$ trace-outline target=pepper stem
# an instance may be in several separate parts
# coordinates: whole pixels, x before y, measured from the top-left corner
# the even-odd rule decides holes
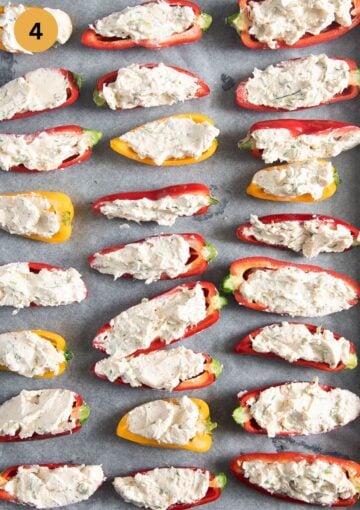
[[[199,27],[200,27],[202,31],[205,31],[209,29],[212,23],[212,16],[206,13],[202,12],[198,17],[197,19],[197,23]]]
[[[82,425],[88,420],[90,413],[90,407],[84,402],[83,402],[79,410],[79,421],[80,425]]]
[[[243,426],[249,419],[249,417],[247,411],[244,407],[240,406],[238,406],[234,411],[232,414],[232,416],[235,422],[240,425]]]
[[[224,489],[227,483],[227,475],[226,477],[225,473],[220,473],[215,476],[215,480],[218,487],[221,491]]]
[[[64,356],[65,360],[67,363],[73,359],[73,354],[70,350],[66,348],[64,351]]]
[[[338,172],[335,167],[333,167],[334,173],[334,182],[336,186],[337,187],[338,187],[340,183],[340,177]]]
[[[223,367],[222,363],[218,360],[214,358],[212,358],[212,361],[210,366],[211,370],[211,371],[215,376],[216,380],[219,377],[222,371]]]
[[[239,12],[234,14],[227,17],[225,21],[229,25],[233,27],[239,35],[240,35],[243,30],[247,29],[248,24],[247,23],[245,15],[241,11]]]
[[[222,284],[222,288],[223,292],[228,293],[232,293],[236,290],[238,286],[234,278],[230,273],[223,281]]]
[[[358,362],[356,353],[352,353],[350,356],[349,361],[346,363],[345,368],[348,369],[353,369],[357,367]]]
[[[220,203],[220,201],[214,197],[210,195],[209,199],[209,203],[210,207],[212,205],[216,205]]]
[[[251,150],[253,145],[252,141],[251,136],[246,136],[246,137],[239,141],[238,144],[238,149],[241,150]]]
[[[216,258],[218,254],[218,252],[215,246],[210,243],[206,243],[204,248],[203,251],[204,258],[209,262],[210,262]]]
[[[350,73],[349,81],[349,85],[360,87],[360,69],[355,69],[357,70],[352,70]]]
[[[94,90],[93,95],[93,100],[95,104],[99,107],[102,107],[106,105],[106,102],[103,96],[100,95],[100,91],[96,90]]]
[[[210,417],[208,417],[205,422],[205,427],[206,433],[210,434],[211,435],[213,430],[218,427],[216,422],[212,422]]]
[[[84,128],[83,129],[84,133],[87,135],[88,141],[88,142],[91,147],[97,144],[102,137],[102,133],[101,131]]]
[[[213,309],[217,310],[221,310],[224,306],[226,306],[228,302],[227,299],[219,294],[217,294],[212,298],[211,302]]]
[[[83,82],[81,75],[77,74],[78,73],[71,72],[72,75],[74,80],[76,83],[79,89],[80,89],[82,85],[82,80]]]

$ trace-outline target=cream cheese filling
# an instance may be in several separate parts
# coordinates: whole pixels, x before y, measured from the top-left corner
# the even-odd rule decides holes
[[[119,69],[117,76],[115,81],[104,85],[102,89],[99,93],[100,97],[104,98],[108,106],[114,110],[118,108],[125,109],[137,107],[148,107],[164,105],[170,105],[194,98],[199,88],[198,78],[175,69],[162,63],[153,67],[149,67],[133,64],[127,67]]]
[[[159,1],[125,8],[121,11],[113,13],[95,22],[95,24],[90,26],[97,34],[106,37],[114,37],[124,39],[131,39],[135,41],[147,40],[158,41],[162,41],[176,34],[184,32],[193,25],[196,20],[196,14],[190,6],[170,5],[167,2]]]
[[[273,353],[291,362],[295,362],[299,359],[327,364],[331,368],[336,368],[341,362],[346,365],[350,359],[350,342],[343,337],[336,339],[334,335],[330,330],[319,328],[313,334],[304,324],[292,324],[285,321],[280,324],[273,324],[262,329],[260,333],[251,338],[251,346],[256,352],[265,353]]]
[[[344,90],[349,86],[350,72],[349,66],[345,61],[328,57],[324,54],[307,56],[299,59],[286,61],[277,66],[272,65],[263,70],[255,69],[252,77],[246,83],[245,87],[248,101],[253,104],[285,109],[290,111],[298,109],[316,106],[327,101]]]
[[[267,163],[272,163],[279,160],[287,162],[302,161],[317,158],[328,158],[336,156],[346,150],[356,147],[360,142],[360,128],[356,127],[350,127],[346,128],[330,129],[318,134],[302,134],[294,137],[289,130],[284,128],[274,129],[258,129],[251,133],[252,140],[254,140],[256,148],[262,150],[262,159]]]
[[[52,343],[31,330],[24,330],[4,333],[0,334],[0,364],[11,371],[27,377],[32,377],[41,376],[48,372],[52,372],[56,375],[59,373],[60,365],[65,362],[64,351],[59,352]]]
[[[312,382],[293,382],[265,389],[256,397],[248,401],[250,415],[260,427],[266,430],[268,436],[273,437],[282,432],[292,432],[304,435],[328,432],[339,426],[343,426],[356,419],[360,412],[360,399],[356,394],[344,389],[336,388],[325,391],[319,384],[317,378]]]
[[[273,494],[281,494],[285,496],[309,503],[324,505],[332,505],[340,500],[345,500],[354,496],[358,492],[353,483],[348,479],[346,471],[340,466],[334,463],[329,463],[320,459],[316,459],[312,464],[305,460],[281,463],[281,462],[247,461],[242,463],[242,467],[244,471],[244,475],[251,483],[263,488]]]
[[[53,133],[41,132],[34,137],[28,135],[0,134],[0,168],[5,171],[9,171],[13,167],[22,165],[30,170],[47,171],[58,168],[64,161],[75,156],[81,156],[88,150],[91,145],[89,138],[86,133]]]
[[[54,210],[48,199],[34,193],[30,195],[24,195],[18,194],[11,196],[0,196],[0,228],[12,234],[21,235],[38,235],[46,238],[50,238],[60,230],[61,224],[57,214]]]
[[[321,220],[314,215],[314,219],[303,221],[276,221],[269,223],[264,223],[255,215],[251,215],[250,220],[251,226],[244,229],[244,235],[253,237],[257,240],[272,245],[286,247],[296,252],[301,252],[306,257],[311,258],[316,256],[321,253],[343,252],[351,247],[354,241],[353,237],[350,230],[344,226],[327,220]]]
[[[167,344],[182,337],[188,328],[197,324],[206,317],[206,301],[201,285],[197,284],[191,289],[182,286],[172,294],[158,297],[149,300],[145,299],[138,304],[122,312],[110,321],[110,328],[97,336],[94,341],[100,344],[107,354],[119,357],[124,357],[132,354],[138,350],[148,348],[155,339],[160,339]]]
[[[15,24],[20,15],[27,9],[23,4],[14,5],[9,3],[4,6],[4,12],[0,14],[1,42],[8,52],[15,53],[21,53],[32,54],[32,52],[25,49],[17,42],[15,35]],[[53,15],[58,26],[58,33],[56,41],[58,44],[65,44],[72,34],[72,23],[68,14],[61,10],[49,8],[45,8],[43,9]]]
[[[31,303],[41,306],[54,306],[74,303],[82,301],[86,296],[86,288],[79,272],[75,268],[70,268],[65,270],[55,269],[42,269],[37,273],[31,272],[27,263],[10,263],[0,267],[0,306],[11,306],[19,309],[30,306]]]
[[[67,77],[62,74],[58,68],[39,68],[11,81],[0,87],[0,121],[10,119],[16,114],[24,113],[29,111],[34,112],[55,108],[63,104],[67,99],[69,83]]]
[[[149,158],[154,161],[156,165],[160,165],[170,159],[181,159],[187,157],[197,159],[210,148],[215,139],[219,135],[219,130],[207,121],[200,122],[196,122],[189,118],[170,117],[168,118],[150,122],[126,133],[119,138],[128,144],[137,155],[141,159]]]
[[[209,197],[201,194],[195,194],[185,193],[173,197],[169,195],[163,197],[156,200],[145,198],[135,200],[121,199],[105,203],[101,207],[101,213],[110,218],[119,218],[137,222],[148,221],[154,221],[161,225],[172,226],[178,217],[183,216],[191,216],[204,207],[209,206]]]
[[[146,239],[142,242],[132,243],[126,245],[121,249],[103,254],[101,253],[96,253],[91,265],[101,273],[113,275],[115,279],[129,273],[133,278],[143,280],[148,284],[158,280],[164,275],[170,278],[174,278],[186,272],[187,263],[190,257],[190,244],[180,235],[176,235],[160,236]]]
[[[22,439],[29,438],[35,434],[43,435],[50,434],[56,434],[72,430],[76,425],[76,420],[72,416],[72,410],[76,396],[74,392],[64,389],[47,389],[30,391],[24,390],[18,395],[4,402],[0,407],[0,435],[13,436],[17,435]]]
[[[144,508],[148,508],[152,510],[166,510],[173,505],[180,504],[189,504],[194,503],[204,498],[209,488],[209,472],[198,469],[168,467],[170,468],[156,468],[145,473],[137,473],[133,476],[121,477],[116,477],[113,482],[114,487],[116,491],[125,501]]]
[[[148,439],[154,440],[159,443],[167,444],[184,445],[194,438],[202,424],[199,424],[199,409],[189,397],[185,396],[170,401],[162,400],[155,400],[139,406],[129,412],[127,418],[127,425],[131,433],[136,434]]]
[[[356,294],[353,288],[343,280],[325,272],[305,271],[299,268],[291,266],[285,266],[278,269],[270,270],[255,269],[239,287],[239,291],[244,299],[266,307],[266,311],[293,316],[302,316],[309,317],[322,316],[350,308],[350,302],[356,298]]]
[[[90,498],[105,479],[101,465],[67,465],[58,467],[51,469],[45,466],[35,465],[27,467],[20,466],[15,476],[3,486],[4,490],[22,504],[26,504],[41,509],[47,509],[64,506],[84,501]]]
[[[309,161],[290,163],[286,165],[276,166],[261,170],[255,173],[252,182],[260,187],[266,193],[274,196],[289,197],[299,197],[306,194],[310,194],[314,200],[318,200],[322,198],[325,188],[334,182],[334,168],[331,163],[323,160],[313,160]]]
[[[124,383],[128,383],[133,387],[138,387],[145,385],[151,388],[171,391],[182,382],[195,377],[203,373],[205,360],[203,355],[181,346],[173,349],[163,349],[145,354],[123,358],[119,358],[115,356],[110,356],[97,362],[95,366],[95,370],[97,374],[103,375],[112,382],[120,378]]]
[[[351,13],[353,6],[352,0],[315,0],[311,2],[304,2],[301,0],[264,0],[260,2],[250,2],[247,11],[251,21],[251,26],[248,32],[252,35],[259,41],[267,44],[270,48],[275,49],[278,45],[278,41],[283,41],[288,45],[293,45],[298,41],[306,34],[317,35],[329,27],[332,23],[336,23],[343,27],[350,26],[352,22]]]

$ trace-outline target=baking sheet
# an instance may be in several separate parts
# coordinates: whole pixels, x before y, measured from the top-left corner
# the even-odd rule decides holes
[[[102,463],[108,479],[140,469],[173,465],[184,466],[193,465],[227,473],[229,481],[221,499],[210,506],[214,510],[228,510],[242,506],[251,510],[261,505],[265,510],[290,508],[287,504],[259,494],[237,482],[231,475],[228,468],[230,460],[240,453],[256,451],[273,452],[287,450],[336,455],[360,460],[355,423],[321,436],[271,439],[247,434],[238,427],[231,417],[239,390],[290,380],[310,380],[317,375],[321,382],[359,391],[358,370],[329,374],[262,358],[238,356],[232,353],[233,344],[251,330],[281,320],[279,316],[249,311],[236,305],[231,295],[219,322],[211,328],[182,342],[188,347],[211,354],[223,362],[224,372],[212,387],[190,393],[209,402],[212,418],[219,424],[213,435],[213,448],[205,454],[148,448],[117,438],[115,432],[117,421],[126,411],[149,400],[170,396],[165,392],[119,387],[96,378],[90,372],[90,366],[102,356],[91,348],[91,341],[97,329],[121,311],[136,303],[143,297],[149,297],[174,286],[177,282],[159,282],[149,285],[139,282],[112,279],[90,269],[85,261],[88,255],[102,248],[162,232],[198,232],[219,249],[219,255],[202,277],[220,285],[231,261],[244,256],[261,255],[302,263],[305,259],[291,252],[258,247],[239,242],[235,234],[236,227],[248,219],[251,212],[260,215],[285,212],[308,212],[334,215],[356,225],[359,221],[357,206],[360,189],[358,162],[359,150],[352,150],[334,159],[342,180],[338,192],[330,200],[317,204],[283,204],[256,200],[246,195],[245,190],[254,172],[263,166],[261,161],[237,150],[236,144],[254,121],[279,117],[308,118],[330,118],[359,124],[359,99],[295,113],[274,115],[247,111],[237,108],[234,103],[234,83],[249,75],[255,66],[262,67],[288,58],[321,52],[353,58],[359,57],[359,29],[327,44],[306,49],[281,51],[251,51],[241,45],[234,31],[224,24],[224,18],[236,10],[235,1],[201,0],[203,10],[213,15],[213,26],[198,43],[166,49],[156,52],[137,48],[118,52],[102,52],[81,46],[79,37],[89,22],[116,10],[112,0],[64,1],[47,3],[65,10],[73,17],[75,30],[70,42],[63,47],[33,56],[0,56],[0,76],[3,83],[30,70],[43,66],[59,66],[71,69],[85,77],[80,100],[73,106],[31,118],[3,123],[0,132],[22,133],[72,123],[104,131],[103,139],[95,148],[92,158],[84,164],[48,174],[30,174],[0,173],[0,192],[43,189],[67,192],[74,201],[76,212],[73,237],[64,245],[43,244],[0,233],[0,263],[31,260],[80,269],[89,290],[89,297],[84,303],[69,306],[23,310],[14,316],[9,308],[0,309],[0,332],[18,329],[46,329],[56,331],[65,337],[75,357],[66,373],[57,379],[33,380],[6,373],[1,374],[0,402],[25,389],[65,387],[81,393],[92,408],[90,419],[80,432],[74,436],[41,441],[0,445],[0,469],[19,463],[69,462],[78,463]],[[221,131],[218,151],[211,159],[196,165],[172,168],[150,167],[125,159],[108,148],[109,139],[145,122],[176,113],[191,111],[203,113],[212,117]],[[200,75],[210,86],[213,92],[206,98],[173,106],[117,112],[97,108],[92,101],[92,94],[97,78],[108,72],[130,63],[162,62],[186,68]],[[205,182],[221,202],[205,216],[178,220],[173,227],[161,227],[154,223],[122,229],[122,222],[99,217],[92,213],[90,203],[98,197],[119,191],[148,189],[188,182]],[[358,311],[354,309],[310,321],[336,331],[356,342],[359,335]],[[108,510],[132,508],[118,497],[108,482],[88,501],[67,508]],[[324,254],[310,262],[357,277],[356,259],[358,251],[340,254]],[[118,0],[115,5],[119,10],[136,1]],[[1,509],[8,510],[14,506],[1,502]],[[39,2],[27,1],[30,6]],[[294,510],[304,505],[293,505]]]

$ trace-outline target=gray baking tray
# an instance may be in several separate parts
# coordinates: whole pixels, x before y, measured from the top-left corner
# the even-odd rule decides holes
[[[229,461],[240,453],[259,451],[271,452],[292,450],[311,453],[324,453],[360,460],[356,422],[321,436],[270,439],[245,433],[231,418],[238,391],[289,380],[310,380],[316,376],[324,383],[359,391],[359,370],[329,373],[298,367],[274,360],[236,355],[231,351],[235,342],[253,329],[281,320],[280,316],[250,311],[237,305],[231,296],[219,322],[211,328],[184,341],[184,345],[210,354],[224,362],[223,374],[213,386],[191,393],[209,402],[212,418],[219,424],[213,435],[213,448],[205,454],[148,448],[115,437],[115,429],[119,418],[131,408],[149,400],[170,396],[165,392],[119,387],[96,378],[90,372],[90,366],[102,356],[90,346],[96,330],[118,313],[145,297],[149,297],[178,284],[170,281],[146,285],[142,282],[123,280],[115,281],[90,269],[86,261],[88,255],[99,249],[162,232],[198,232],[218,248],[219,255],[202,277],[220,285],[231,261],[244,256],[262,255],[300,263],[306,260],[291,252],[259,247],[237,241],[235,229],[253,213],[260,215],[285,212],[308,212],[334,215],[356,225],[360,223],[357,209],[360,193],[359,150],[352,150],[337,157],[333,162],[340,172],[341,184],[337,192],[330,200],[316,204],[267,203],[246,196],[245,189],[254,172],[262,167],[262,162],[237,149],[237,142],[255,121],[279,117],[330,119],[359,123],[359,99],[293,113],[275,115],[238,109],[234,103],[234,84],[249,75],[255,66],[261,67],[292,57],[324,52],[331,55],[359,58],[359,28],[327,44],[298,50],[252,51],[242,46],[234,30],[224,24],[225,17],[237,10],[234,0],[201,0],[201,8],[213,16],[213,26],[198,43],[156,51],[149,51],[138,48],[115,52],[97,51],[80,45],[80,35],[90,22],[129,4],[137,4],[134,0],[50,1],[46,5],[65,9],[72,17],[75,29],[71,39],[65,46],[35,55],[0,56],[0,75],[2,83],[40,66],[67,67],[85,78],[80,100],[73,106],[33,117],[1,124],[0,131],[21,133],[72,123],[104,131],[103,139],[95,148],[92,158],[82,165],[46,174],[21,174],[0,172],[0,192],[43,189],[61,191],[70,194],[76,209],[73,236],[67,244],[53,245],[40,243],[0,233],[0,263],[29,260],[76,268],[82,273],[89,290],[89,298],[80,304],[51,308],[24,309],[14,316],[9,308],[0,309],[0,332],[24,328],[53,330],[64,336],[75,356],[68,371],[57,379],[33,380],[6,373],[0,375],[0,402],[25,389],[65,387],[81,393],[92,408],[90,419],[81,431],[72,436],[40,441],[0,445],[0,469],[19,463],[71,462],[76,463],[102,463],[109,480],[90,500],[67,508],[100,510],[131,509],[116,494],[109,482],[115,475],[123,475],[139,469],[160,466],[202,466],[217,472],[225,471],[230,480],[220,500],[211,505],[212,510],[230,510],[241,507],[253,510],[261,505],[264,510],[301,509],[304,505],[289,504],[260,494],[238,483],[229,472]],[[200,164],[174,168],[152,167],[132,162],[111,151],[108,145],[109,139],[145,122],[176,113],[191,111],[209,114],[221,131],[218,151],[212,158]],[[116,112],[97,108],[91,99],[97,78],[106,73],[130,63],[163,62],[189,69],[204,78],[213,90],[209,97],[174,106]],[[149,189],[187,182],[205,182],[221,202],[205,216],[178,220],[173,227],[161,227],[154,223],[139,225],[131,223],[129,229],[121,229],[122,222],[97,216],[91,210],[91,203],[98,197],[119,191]],[[358,311],[354,309],[309,321],[337,331],[357,343],[359,334]],[[357,277],[357,249],[343,254],[324,254],[310,262]],[[9,510],[15,506],[1,502],[0,508]],[[26,1],[32,6],[40,2]]]

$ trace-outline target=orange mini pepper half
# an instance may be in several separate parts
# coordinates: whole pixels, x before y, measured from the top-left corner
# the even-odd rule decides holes
[[[57,374],[49,371],[40,376],[34,376],[34,378],[39,379],[51,378],[56,377],[60,375],[67,369],[68,363],[72,358],[73,356],[72,352],[67,349],[66,341],[63,337],[56,333],[50,331],[42,330],[31,330],[31,332],[50,342],[54,346],[58,352],[64,352],[64,362],[59,365],[59,370]],[[6,366],[0,365],[0,371],[9,371]]]
[[[149,165],[157,165],[152,159],[148,158],[141,159],[136,152],[132,149],[128,143],[122,140],[121,137],[114,138],[110,140],[110,147],[116,152],[117,152],[123,156],[141,163]],[[202,154],[199,158],[187,157],[180,159],[170,159],[163,162],[160,166],[175,166],[186,165],[201,162],[211,157],[216,151],[218,144],[217,140],[214,139],[209,149]],[[170,116],[173,118],[187,118],[192,120],[197,123],[207,122],[214,125],[214,122],[208,117],[202,114],[194,113],[187,113],[185,114],[181,114]],[[158,121],[165,121],[170,117],[164,117]],[[139,128],[135,128],[131,131],[134,131]]]
[[[70,238],[72,231],[72,220],[74,216],[74,208],[71,200],[69,196],[60,192],[55,192],[36,190],[37,191],[14,193],[5,193],[0,195],[0,196],[19,196],[23,195],[32,196],[38,196],[46,199],[50,202],[52,209],[57,215],[60,222],[60,230],[51,237],[46,237],[34,234],[20,236],[26,238],[49,243],[61,243],[66,241]]]
[[[116,431],[117,436],[130,441],[146,446],[162,448],[179,449],[189,450],[198,453],[203,453],[207,451],[211,448],[212,442],[211,431],[218,425],[212,422],[210,416],[210,410],[208,405],[205,401],[195,398],[191,398],[191,401],[199,408],[199,420],[203,427],[203,431],[197,433],[188,443],[184,445],[161,443],[153,439],[149,439],[131,432],[128,427],[127,423],[128,413],[123,416],[119,422]],[[176,402],[176,398],[171,399],[163,399],[170,402]]]

